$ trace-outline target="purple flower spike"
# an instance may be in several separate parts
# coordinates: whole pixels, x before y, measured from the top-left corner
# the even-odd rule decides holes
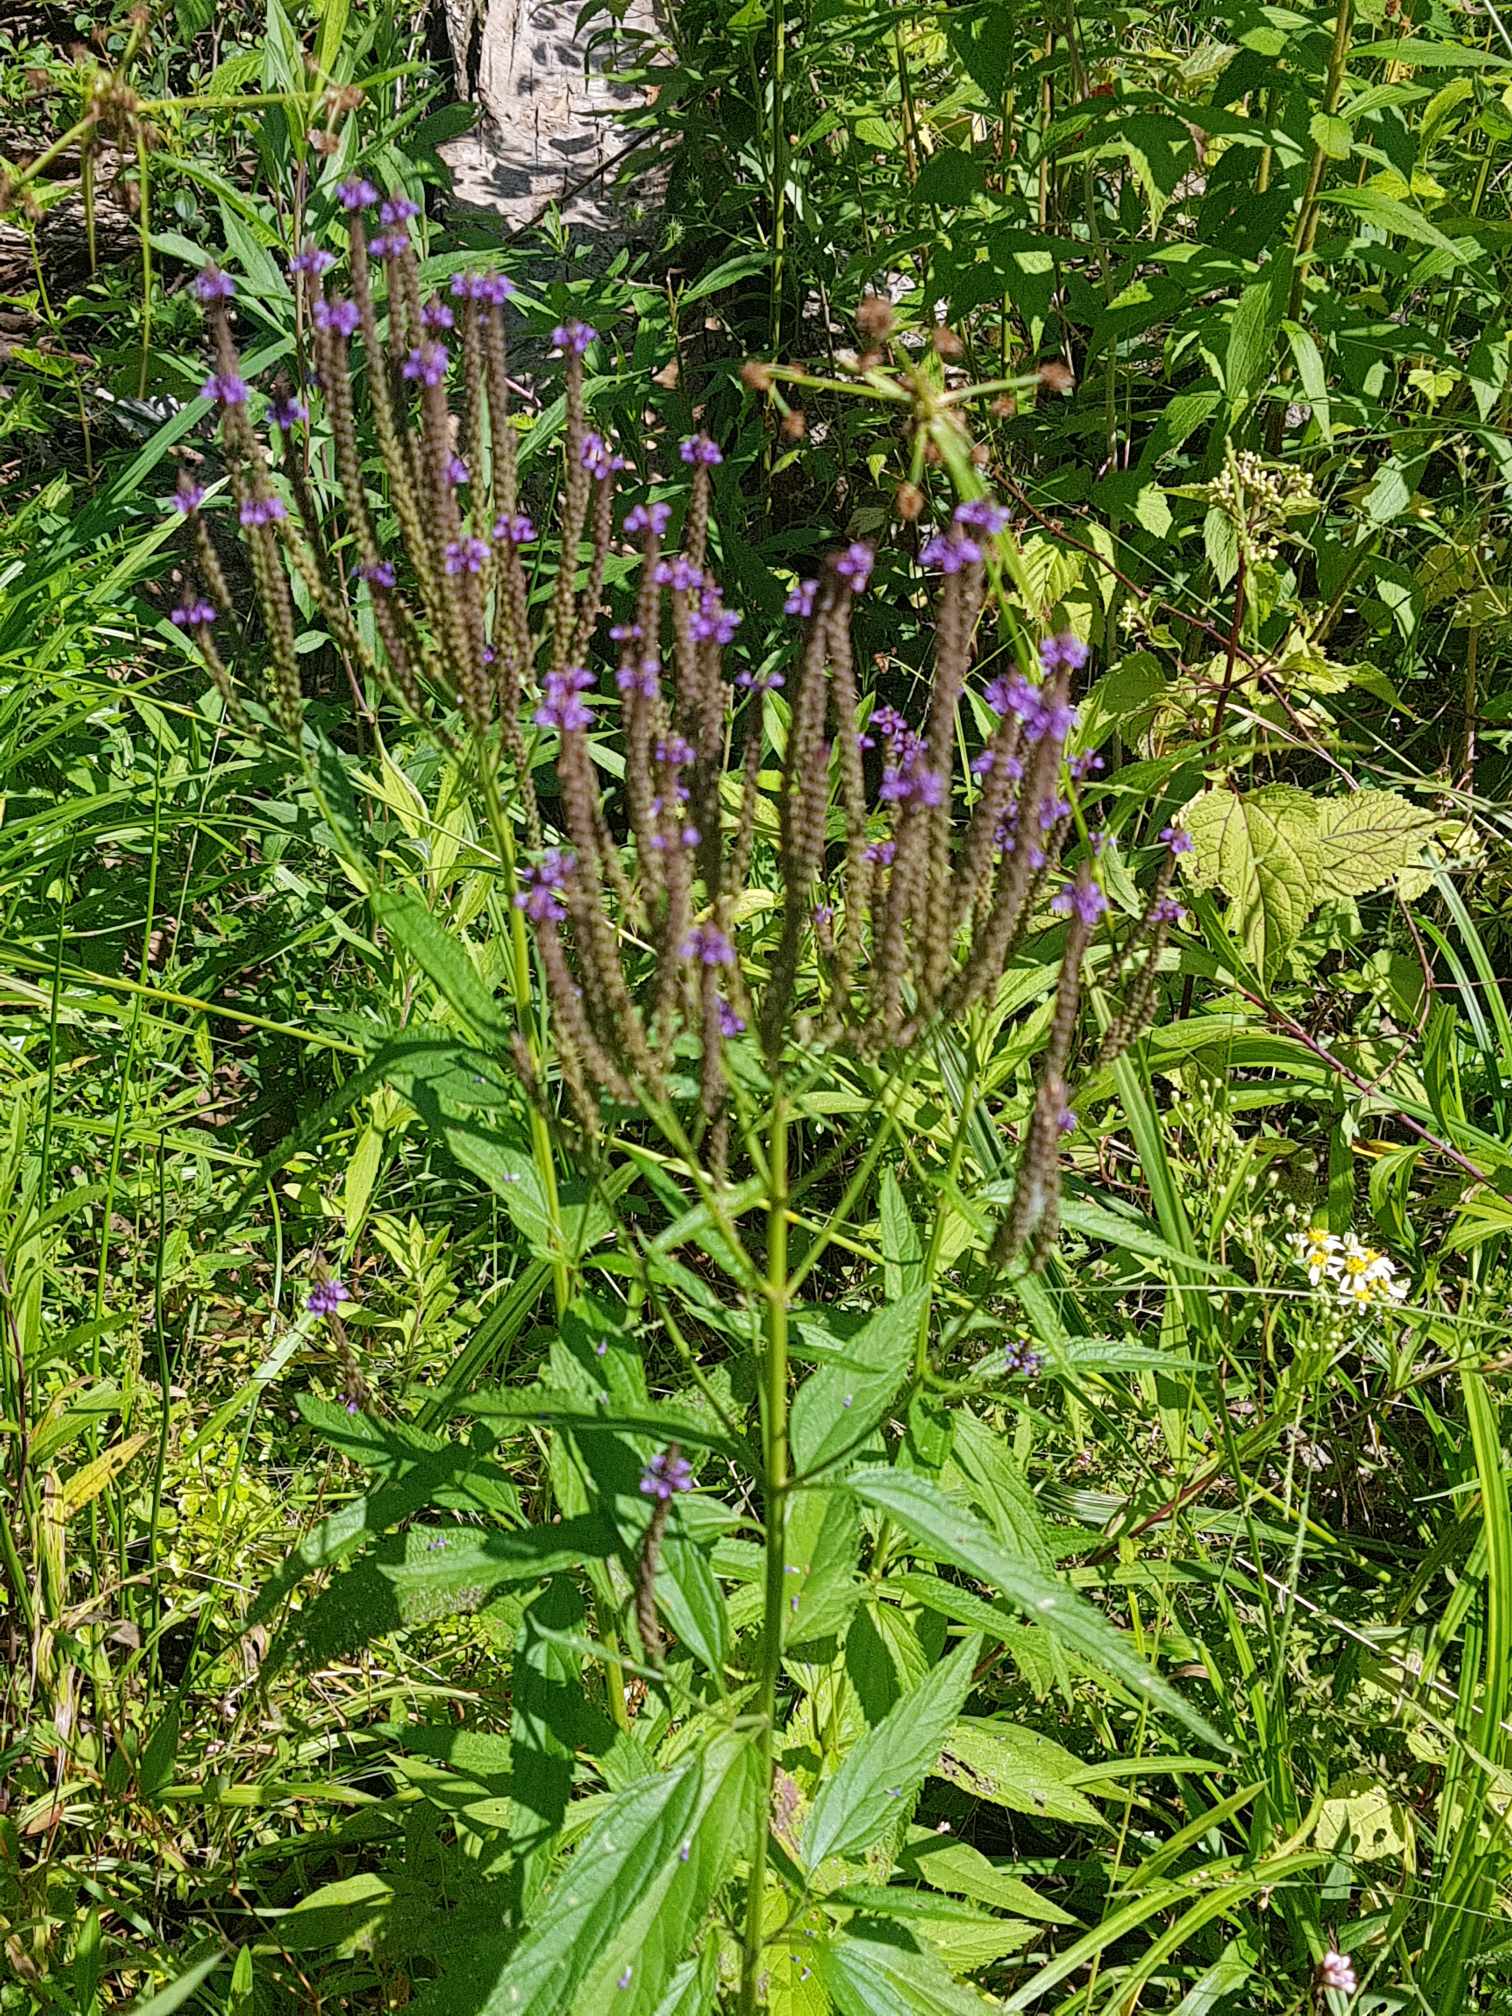
[[[679,555],[669,560],[659,561],[654,571],[653,578],[657,585],[669,587],[678,592],[692,592],[701,586],[704,578],[702,571],[685,556]]]
[[[719,997],[717,1004],[718,1021],[721,1034],[727,1039],[736,1037],[744,1032],[747,1026],[746,1021],[726,999]]]
[[[682,946],[682,956],[709,967],[733,966],[735,962],[734,950],[726,934],[716,925],[695,927]]]
[[[665,534],[670,523],[671,507],[665,501],[649,504],[637,504],[627,513],[624,523],[625,532],[631,535],[649,531],[659,538]]]
[[[718,588],[711,585],[701,591],[698,610],[692,616],[690,628],[693,638],[698,641],[713,641],[722,645],[731,642],[736,630],[743,619],[742,612],[725,609]]]
[[[687,438],[680,444],[679,453],[683,462],[691,466],[713,467],[722,464],[724,458],[718,446],[708,435],[702,433]]]
[[[296,425],[309,421],[308,405],[294,394],[274,399],[269,410],[269,417],[282,431],[288,432]]]
[[[1010,523],[1010,514],[1006,508],[985,497],[967,501],[957,506],[953,514],[956,526],[966,527],[990,537],[1000,534]]]
[[[460,456],[453,454],[448,457],[446,468],[446,479],[453,488],[467,484],[470,479],[467,464]]]
[[[928,541],[920,553],[921,565],[952,575],[960,572],[969,565],[979,563],[982,557],[981,547],[957,526],[945,534],[937,534]]]
[[[422,326],[431,333],[454,328],[455,318],[452,309],[438,297],[433,296],[423,307],[421,316]]]
[[[1151,907],[1150,918],[1153,923],[1179,925],[1184,921],[1185,913],[1183,906],[1174,898],[1168,895],[1158,899]]]
[[[575,868],[574,856],[560,849],[550,849],[538,865],[525,868],[521,878],[523,886],[514,898],[515,906],[537,924],[561,921],[567,913],[559,894]]]
[[[372,206],[379,201],[379,193],[373,183],[364,177],[354,177],[338,185],[337,196],[343,208],[350,214]]]
[[[865,850],[865,859],[882,866],[891,866],[896,856],[896,843],[891,839],[870,843]]]
[[[291,275],[303,275],[310,278],[317,278],[331,269],[337,263],[332,253],[307,241],[303,247],[289,259],[288,268]]]
[[[660,1451],[650,1459],[640,1481],[640,1490],[645,1495],[666,1503],[674,1494],[690,1492],[693,1484],[691,1465],[683,1456]],[[628,1980],[628,1969],[622,1985]]]
[[[1076,1131],[1079,1124],[1079,1119],[1075,1109],[1065,1105],[1058,1116],[1057,1125],[1059,1133],[1063,1135],[1068,1135]]]
[[[568,668],[564,671],[548,673],[543,690],[542,704],[536,709],[533,718],[537,726],[555,729],[563,733],[584,729],[591,724],[592,716],[589,704],[580,696],[594,684],[592,674],[581,668]]]
[[[498,272],[487,272],[478,276],[476,295],[480,301],[501,307],[516,291],[513,283],[505,274]]]
[[[482,539],[471,535],[461,539],[448,542],[444,552],[444,568],[447,575],[474,574],[480,572],[488,557],[488,547]]]
[[[785,684],[784,674],[779,671],[755,672],[748,669],[742,669],[736,675],[736,686],[758,693],[781,689]]]
[[[236,293],[236,285],[232,277],[212,264],[207,264],[196,276],[194,287],[197,298],[204,305],[233,298]]]
[[[402,196],[391,197],[384,201],[380,209],[380,221],[387,226],[402,225],[420,214],[420,206],[410,198]]]
[[[1058,914],[1070,916],[1073,912],[1087,929],[1093,928],[1107,909],[1107,899],[1098,884],[1087,879],[1063,887],[1052,900],[1051,909]]]
[[[449,362],[449,355],[442,343],[430,342],[410,349],[401,366],[401,374],[407,381],[423,383],[426,387],[436,387],[444,381]]]
[[[508,515],[502,513],[495,521],[493,528],[493,537],[496,543],[513,545],[517,547],[533,541],[536,535],[532,520],[523,514]]]
[[[556,326],[552,332],[552,343],[557,353],[581,357],[596,339],[598,333],[592,325],[574,320]]]
[[[866,589],[874,564],[874,555],[871,549],[861,542],[852,542],[836,560],[835,570],[850,586],[853,592],[859,594]]]
[[[481,274],[463,270],[453,275],[449,285],[449,291],[453,299],[462,301],[481,298],[481,283],[483,278]]]
[[[1072,672],[1081,670],[1088,661],[1089,647],[1071,632],[1062,632],[1041,642],[1039,649],[1041,663],[1047,675],[1061,668]]]
[[[308,1294],[306,1306],[309,1313],[323,1317],[333,1315],[342,1304],[352,1299],[347,1289],[338,1276],[325,1281],[317,1283]]]
[[[204,487],[186,477],[181,477],[175,493],[171,501],[172,508],[181,515],[188,516],[202,506],[206,493]]]
[[[636,662],[625,662],[616,671],[616,684],[622,694],[634,693],[648,700],[655,700],[659,690],[660,661],[653,656]]]
[[[358,578],[373,586],[392,590],[396,584],[396,572],[392,562],[381,559],[371,563],[360,565],[357,570]]]
[[[261,527],[286,518],[286,508],[281,499],[274,496],[249,498],[240,506],[239,521],[245,527]]]
[[[334,332],[343,337],[350,337],[359,327],[360,315],[356,303],[350,299],[340,298],[327,299],[323,297],[315,302],[312,318],[318,328]]]
[[[602,436],[594,432],[588,432],[580,443],[579,456],[581,464],[595,480],[606,480],[620,459],[613,456]]]
[[[224,407],[246,405],[250,389],[244,379],[234,373],[215,373],[205,380],[200,395]]]
[[[186,630],[213,624],[218,614],[211,604],[201,599],[188,602],[170,611],[170,620],[175,626]]]
[[[812,615],[818,586],[818,579],[804,579],[788,595],[784,604],[785,613],[807,619]]]
[[[1168,825],[1161,830],[1159,837],[1166,845],[1173,856],[1194,852],[1194,842],[1190,834],[1173,825]]]

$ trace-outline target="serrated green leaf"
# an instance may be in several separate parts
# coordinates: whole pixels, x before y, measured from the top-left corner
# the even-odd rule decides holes
[[[448,930],[416,895],[403,889],[382,889],[373,894],[372,905],[375,921],[415,960],[445,999],[477,1035],[507,1047],[511,1032],[509,1021],[476,970],[460,938]]]
[[[1059,1906],[1040,1896],[1026,1881],[998,1865],[971,1844],[920,1826],[910,1831],[909,1839],[899,1858],[898,1874],[924,1882],[943,1893],[961,1896],[1020,1917],[1055,1924],[1075,1924],[1076,1920]]]
[[[936,1763],[942,1743],[961,1714],[982,1640],[973,1635],[894,1705],[881,1722],[866,1732],[847,1754],[834,1774],[821,1783],[810,1811],[803,1838],[803,1861],[811,1871],[831,1856],[857,1856],[897,1822]]]
[[[1353,135],[1351,126],[1345,119],[1319,111],[1310,121],[1309,133],[1316,147],[1329,159],[1339,161],[1347,159],[1352,149]]]
[[[747,1735],[731,1731],[670,1772],[635,1784],[606,1802],[588,1834],[542,1899],[523,1938],[510,1953],[504,1940],[485,1943],[416,2005],[416,2016],[569,2016],[611,2010],[618,2016],[652,2016],[702,1931],[704,1914],[750,1831],[757,1807],[757,1752]]]
[[[587,1516],[521,1532],[487,1532],[465,1527],[413,1527],[334,1580],[311,1604],[291,1618],[270,1652],[267,1667],[270,1672],[292,1662],[303,1668],[320,1666],[386,1632],[476,1611],[499,1588],[515,1582],[531,1582],[604,1556],[615,1544],[614,1536],[600,1518]]]
[[[990,2005],[979,1994],[954,1980],[937,1954],[899,1926],[884,1921],[856,1919],[844,1932],[816,1945],[812,1961],[840,2016],[984,2016]]]
[[[1319,899],[1318,803],[1307,793],[1291,786],[1275,785],[1244,796],[1219,787],[1203,793],[1184,808],[1180,822],[1193,840],[1193,851],[1182,857],[1183,871],[1198,890],[1221,884],[1231,900],[1227,926],[1238,937],[1252,963],[1265,975],[1274,972]]]
[[[919,1551],[997,1589],[1027,1616],[1051,1630],[1069,1647],[1220,1749],[1226,1747],[1208,1722],[1147,1665],[1124,1636],[1073,1590],[1005,1548],[971,1511],[922,1477],[880,1468],[855,1472],[846,1483],[863,1501],[889,1514],[910,1536]]]
[[[936,1774],[979,1798],[1015,1811],[1082,1825],[1102,1826],[1101,1816],[1088,1798],[1069,1781],[1087,1776],[1087,1767],[1051,1739],[1013,1724],[967,1719],[956,1724],[943,1748]]]
[[[919,1324],[928,1300],[928,1286],[920,1286],[897,1301],[886,1305],[850,1336],[829,1340],[845,1362],[826,1362],[810,1375],[795,1396],[790,1424],[796,1472],[805,1476],[862,1442],[882,1419],[910,1368]]]
[[[1381,888],[1419,859],[1435,827],[1434,817],[1394,792],[1365,790],[1318,803],[1319,893],[1340,898],[1364,895]]]

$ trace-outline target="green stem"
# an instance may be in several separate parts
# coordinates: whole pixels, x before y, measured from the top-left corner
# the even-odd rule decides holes
[[[767,1216],[766,1339],[763,1394],[766,1547],[762,1661],[758,1696],[761,1805],[750,1864],[739,2009],[741,2016],[755,2016],[760,2004],[759,1987],[771,1806],[775,1764],[777,1686],[781,1663],[784,1603],[786,1495],[788,1479],[787,1388],[789,1283],[787,1276],[788,1184],[787,1110],[784,1091],[779,1084],[774,1097],[769,1138],[770,1181]]]
[[[771,352],[775,356],[781,348],[782,303],[786,241],[786,217],[785,190],[787,170],[786,151],[785,69],[786,13],[784,0],[774,0],[772,15],[772,93],[771,117],[772,182],[771,199],[773,217],[772,238],[773,262],[771,300]]]
[[[486,746],[480,741],[478,766],[490,826],[503,865],[511,938],[511,983],[518,1023],[539,1072],[539,1049],[532,1026],[531,1011],[532,996],[530,951],[523,912],[514,905],[517,877],[514,837],[500,798],[497,780]],[[540,1176],[551,1235],[552,1253],[551,1268],[556,1312],[561,1317],[571,1298],[555,1170],[547,1121],[532,1099],[526,1101],[533,1155]]]

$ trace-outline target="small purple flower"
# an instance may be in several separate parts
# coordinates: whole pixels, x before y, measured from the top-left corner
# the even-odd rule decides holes
[[[574,320],[556,326],[552,332],[552,344],[557,353],[581,357],[596,339],[598,333],[592,325]]]
[[[336,264],[335,255],[307,240],[303,247],[291,257],[288,263],[290,276],[301,275],[311,278],[317,278],[331,269]]]
[[[602,436],[595,432],[588,432],[584,436],[579,449],[579,459],[582,467],[596,480],[607,480],[613,466],[613,459],[607,445]]]
[[[1150,909],[1149,913],[1151,922],[1157,924],[1173,924],[1178,925],[1183,922],[1185,915],[1184,907],[1173,897],[1167,895],[1157,899]]]
[[[370,180],[364,177],[354,177],[338,185],[336,193],[343,208],[350,214],[375,205],[379,199],[379,192]]]
[[[392,257],[398,257],[406,247],[407,239],[403,233],[395,233],[392,237],[381,234],[374,235],[367,243],[368,254],[371,259],[385,260]]]
[[[401,366],[401,374],[407,381],[423,383],[427,387],[437,387],[444,381],[450,358],[445,347],[437,342],[429,342],[417,347],[411,348]]]
[[[865,850],[865,860],[883,866],[891,866],[896,856],[896,842],[891,840],[883,840],[869,844]]]
[[[835,572],[850,585],[853,593],[859,594],[866,589],[874,564],[874,555],[871,548],[860,542],[852,542],[835,561]]]
[[[181,515],[187,516],[200,508],[206,495],[205,488],[186,476],[181,476],[175,493],[171,501],[172,508]]]
[[[522,886],[514,898],[514,905],[537,924],[561,921],[567,913],[559,894],[574,870],[575,862],[571,854],[559,849],[550,849],[538,865],[524,868],[521,878]]]
[[[333,1277],[328,1280],[316,1283],[307,1297],[306,1307],[310,1314],[324,1317],[333,1315],[342,1304],[352,1299],[347,1289],[339,1277]]]
[[[1039,823],[1042,831],[1049,832],[1063,819],[1070,816],[1071,808],[1069,801],[1055,793],[1050,793],[1042,800],[1039,810]]]
[[[633,1974],[633,1966],[627,1965],[623,1972],[617,1979],[617,1987],[622,1990],[628,1989],[631,1985]],[[643,1480],[642,1489],[646,1488]]]
[[[1105,769],[1105,762],[1101,755],[1091,752],[1082,752],[1072,757],[1068,763],[1068,771],[1074,781],[1080,781]]]
[[[1194,841],[1189,833],[1174,825],[1168,825],[1161,830],[1159,837],[1166,845],[1173,856],[1194,852]]]
[[[356,303],[350,299],[342,298],[327,299],[323,297],[314,302],[313,319],[318,328],[334,332],[344,337],[350,337],[359,327],[360,315]]]
[[[486,272],[478,276],[479,282],[476,297],[484,302],[501,307],[516,291],[513,283],[508,276],[500,272]]]
[[[217,301],[229,300],[236,295],[236,285],[233,278],[213,264],[208,264],[195,276],[194,289],[199,302],[207,306]]]
[[[202,599],[190,601],[173,609],[170,613],[170,620],[175,626],[186,630],[213,624],[217,617],[217,612],[211,604]]]
[[[357,572],[358,578],[366,582],[371,586],[392,589],[396,586],[396,570],[389,560],[380,559],[374,562],[358,565]]]
[[[696,754],[691,744],[682,736],[673,734],[655,744],[654,755],[656,763],[675,772],[687,767],[693,762]]]
[[[695,926],[681,947],[681,955],[709,967],[733,966],[735,962],[734,949],[725,933],[717,925]]]
[[[533,541],[536,535],[532,520],[524,514],[502,514],[496,519],[492,529],[495,542],[517,547]]]
[[[802,580],[788,595],[784,604],[785,613],[806,619],[812,616],[819,580],[811,578]]]
[[[274,496],[258,497],[254,496],[246,500],[240,507],[239,520],[244,527],[261,527],[286,518],[286,508],[281,499]]]
[[[309,410],[307,404],[295,394],[275,398],[271,403],[269,413],[270,420],[287,434],[296,425],[309,421]]]
[[[467,484],[470,479],[467,463],[458,455],[454,453],[447,458],[445,474],[447,482],[454,488]]]
[[[813,906],[812,914],[814,922],[822,928],[827,928],[833,924],[836,913],[835,906],[826,901],[818,903]]]
[[[1079,1119],[1075,1109],[1065,1105],[1058,1116],[1057,1123],[1058,1132],[1063,1136],[1068,1135],[1076,1131],[1079,1124]]]
[[[740,687],[758,693],[780,689],[785,685],[785,678],[782,672],[775,670],[763,672],[742,669],[736,675],[735,684]]]
[[[743,618],[741,612],[724,608],[718,587],[709,586],[703,589],[700,595],[698,610],[693,614],[690,627],[693,638],[698,641],[713,641],[723,645],[730,643]]]
[[[1057,670],[1078,671],[1087,663],[1089,652],[1087,645],[1070,632],[1063,632],[1042,641],[1039,647],[1040,661],[1047,675]]]
[[[433,296],[423,306],[421,316],[422,327],[432,333],[454,328],[455,318],[452,310],[440,297]]]
[[[692,592],[701,586],[704,578],[701,570],[685,556],[678,555],[669,560],[664,559],[658,562],[653,575],[654,582],[660,586],[670,587],[677,592]]]
[[[627,661],[616,670],[616,684],[622,695],[634,693],[648,700],[655,700],[659,690],[660,661],[652,656],[636,661]]]
[[[488,557],[487,543],[475,536],[470,536],[448,542],[444,550],[444,568],[447,575],[474,574],[480,572]]]
[[[618,623],[610,627],[609,634],[611,641],[621,643],[640,640],[643,634],[640,624],[635,623]]]
[[[683,440],[679,448],[679,455],[683,462],[691,466],[713,467],[722,464],[724,458],[718,446],[708,435],[701,433]]]
[[[250,389],[245,380],[235,373],[225,372],[211,374],[201,388],[201,396],[214,401],[223,407],[241,406],[247,403]]]
[[[671,507],[665,501],[650,504],[638,503],[627,513],[624,523],[624,529],[627,534],[649,532],[659,538],[665,534],[670,523]]]
[[[947,575],[959,573],[969,565],[979,563],[982,558],[981,547],[958,526],[953,526],[948,533],[935,535],[925,545],[920,554],[920,564],[927,568],[937,569]]]
[[[885,767],[879,793],[882,802],[903,805],[915,805],[921,808],[936,808],[944,803],[945,783],[941,774],[924,764],[921,754],[916,751],[903,763]]]
[[[721,1034],[727,1039],[736,1037],[744,1032],[747,1026],[746,1021],[725,997],[719,997],[717,1003],[718,1021]]]
[[[1004,1369],[1007,1373],[1030,1377],[1037,1375],[1043,1367],[1042,1356],[1026,1344],[1013,1340],[1006,1345]]]
[[[454,300],[480,299],[482,276],[479,272],[461,271],[452,276],[449,285],[449,292]]]
[[[1074,912],[1084,926],[1091,930],[1107,909],[1107,899],[1099,886],[1088,878],[1065,886],[1052,898],[1051,909],[1058,914],[1069,916]]]
[[[588,728],[592,719],[590,707],[580,696],[593,685],[593,675],[582,668],[568,668],[564,671],[548,673],[544,684],[542,703],[535,711],[533,718],[537,726],[557,729],[563,733]]]
[[[693,1487],[692,1472],[690,1462],[679,1454],[673,1455],[666,1451],[660,1451],[650,1459],[640,1480],[640,1490],[644,1495],[666,1502],[675,1494],[690,1492]]]
[[[380,221],[387,226],[403,225],[420,214],[420,205],[403,195],[387,198],[380,207]]]
[[[967,501],[957,506],[953,514],[955,525],[969,528],[989,537],[996,536],[1006,529],[1010,521],[1010,513],[1006,508],[985,497]]]

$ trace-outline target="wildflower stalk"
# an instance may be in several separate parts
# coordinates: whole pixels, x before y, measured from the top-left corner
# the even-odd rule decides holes
[[[767,1863],[776,1747],[776,1703],[781,1664],[784,1601],[786,1500],[789,1465],[787,1409],[789,1284],[787,1279],[788,1179],[788,1121],[785,1090],[779,1081],[774,1091],[768,1142],[768,1180],[765,1362],[763,1368],[763,1452],[766,1549],[761,1664],[756,1710],[761,1719],[758,1740],[761,1811],[751,1862],[743,1945],[740,2016],[756,2016],[761,2000],[759,1989]]]

